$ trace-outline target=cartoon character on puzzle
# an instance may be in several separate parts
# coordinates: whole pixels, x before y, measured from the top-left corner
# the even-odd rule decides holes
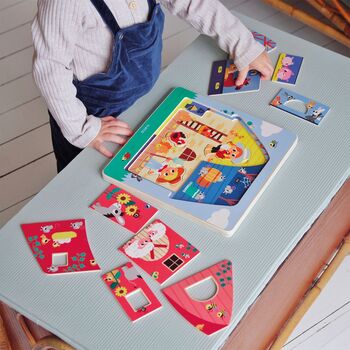
[[[243,84],[239,86],[236,86],[237,73],[237,69],[235,65],[232,63],[230,63],[226,68],[225,72],[224,81],[224,87],[230,87],[230,88],[234,87],[236,89],[234,90],[239,90],[244,86],[250,85],[249,84],[251,79],[248,77],[244,80]]]
[[[114,185],[110,185],[92,204],[90,208],[96,211],[111,220],[135,233],[139,231],[156,213],[157,209],[126,191]]]
[[[319,102],[317,102],[309,98],[286,89],[281,89],[275,97],[270,103],[273,106],[313,123],[317,125],[320,123],[330,108],[327,106]],[[288,103],[292,101],[299,101],[305,104],[305,111],[301,111],[294,109],[292,105]]]
[[[129,168],[131,172],[170,190],[170,197],[175,199],[200,203],[223,205],[235,205],[240,199],[258,174],[267,162],[269,157],[267,152],[250,128],[239,118],[227,119],[204,107],[187,103],[188,109],[180,109],[156,137],[145,148],[138,158],[134,160]],[[170,144],[165,151],[163,146],[161,152],[159,145],[166,142]],[[191,112],[193,108],[195,112],[204,111],[201,117]],[[171,141],[171,134],[176,133],[173,141]]]
[[[199,251],[187,241],[165,224],[159,220],[155,220],[154,222],[147,226],[134,237],[118,249],[147,272],[160,283],[164,282],[197,255],[199,254]]]
[[[207,158],[208,161],[212,161],[216,159],[216,158],[222,160],[227,160],[233,164],[243,163],[249,160],[250,155],[250,151],[240,142],[234,143],[230,141],[228,143],[220,144],[216,146],[212,147],[209,145],[206,147],[205,152],[208,157]]]
[[[272,81],[281,82],[292,84],[295,84],[302,64],[303,58],[298,56],[290,55],[283,53],[279,56],[272,79]]]

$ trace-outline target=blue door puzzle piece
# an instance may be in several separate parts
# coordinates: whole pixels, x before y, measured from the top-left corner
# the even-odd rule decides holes
[[[275,97],[270,103],[270,105],[289,113],[299,117],[313,123],[319,125],[322,120],[331,108],[326,105],[304,96],[292,91],[285,89],[281,89]],[[305,112],[299,111],[293,108],[288,105],[292,101],[302,101],[305,105]]]

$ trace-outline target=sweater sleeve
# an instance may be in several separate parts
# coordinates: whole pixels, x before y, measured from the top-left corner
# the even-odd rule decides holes
[[[239,70],[247,66],[264,51],[264,47],[260,44],[256,42],[251,33],[226,7],[217,0],[159,0],[172,14],[176,15],[190,23],[196,30],[217,40],[219,47],[233,56],[235,64]]]
[[[38,0],[38,13],[32,25],[32,33],[35,52],[33,66],[33,73],[36,83],[45,99],[50,111],[61,129],[64,136],[69,142],[77,147],[82,148],[86,147],[95,137],[99,132],[101,125],[100,119],[88,114],[82,102],[76,96],[76,89],[73,83],[73,73],[71,68],[75,47],[77,37],[82,30],[81,19],[81,1],[73,0]]]

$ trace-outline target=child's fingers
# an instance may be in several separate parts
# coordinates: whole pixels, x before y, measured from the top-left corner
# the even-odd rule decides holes
[[[102,142],[100,143],[99,143],[95,145],[94,144],[94,148],[106,157],[111,158],[113,155],[113,153],[106,148],[103,144]]]
[[[107,124],[108,127],[119,127],[117,126],[125,128],[130,129],[129,125],[126,122],[113,118],[113,120],[109,120]]]
[[[102,118],[101,119],[101,120],[106,121],[112,121],[116,119],[112,116],[107,116]]]
[[[247,76],[249,69],[247,66],[246,68],[245,68],[240,71],[239,70],[238,76],[236,80],[236,84],[234,85],[239,86],[243,85],[244,82]]]
[[[126,139],[124,137],[110,133],[108,133],[104,135],[104,139],[105,141],[109,141],[118,144],[123,145],[126,141]]]
[[[106,131],[106,133],[109,133],[117,135],[122,135],[129,136],[134,132],[128,128],[121,127],[117,126],[119,127],[109,127]]]
[[[261,78],[264,80],[270,80],[272,76],[273,72],[273,68],[268,65],[264,66],[263,66],[259,69],[260,75],[261,73]]]

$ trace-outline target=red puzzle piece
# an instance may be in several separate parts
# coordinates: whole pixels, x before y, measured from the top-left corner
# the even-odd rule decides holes
[[[116,223],[117,223],[136,234],[141,228],[149,222],[149,220],[159,211],[157,209],[126,191],[117,186],[111,185],[96,199],[90,207]]]
[[[159,220],[156,220],[145,228],[123,246],[118,249],[161,284],[167,280],[199,254],[199,250],[193,246],[186,240],[169,227]]]
[[[86,232],[84,219],[73,220],[24,224],[21,225],[24,234],[28,244],[32,251],[43,272],[50,274],[68,273],[90,271],[100,270],[100,268],[95,260],[88,243]]]
[[[232,317],[233,305],[233,294],[232,265],[231,261],[224,260],[217,264],[162,290],[162,291],[169,301],[182,316],[194,326],[205,334],[210,335],[228,326]],[[217,289],[215,294],[210,300],[194,300],[188,293],[186,289],[207,279],[208,278],[213,278]]]
[[[159,301],[138,272],[131,262],[112,270],[101,277],[109,287],[116,299],[120,304],[131,320],[135,321],[149,314],[158,309],[162,306]],[[128,301],[127,298],[134,293],[141,290],[143,292],[144,296],[149,303],[136,310]]]

